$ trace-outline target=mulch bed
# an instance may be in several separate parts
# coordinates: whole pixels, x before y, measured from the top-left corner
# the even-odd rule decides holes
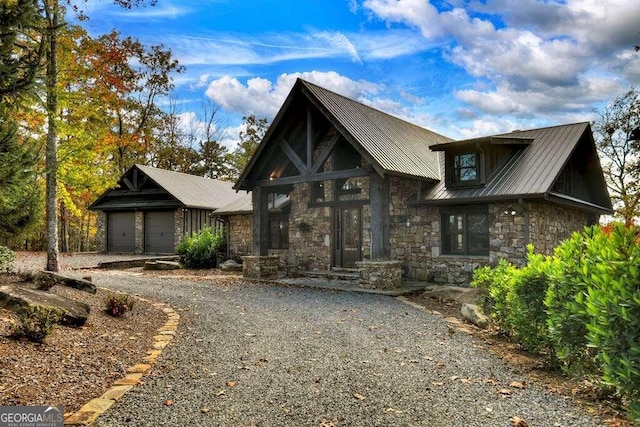
[[[95,295],[56,285],[50,292],[87,303],[91,308],[89,317],[84,326],[75,328],[56,325],[52,334],[42,344],[12,337],[13,331],[11,325],[15,315],[8,310],[0,309],[0,405],[62,405],[66,413],[76,411],[87,402],[105,392],[113,382],[123,377],[127,368],[143,359],[153,344],[153,337],[166,321],[166,315],[149,301],[137,300],[133,310],[121,318],[115,318],[105,313],[105,298],[111,293],[100,288]],[[32,283],[22,281],[17,275],[2,274],[0,278],[0,285],[10,283],[35,288]]]

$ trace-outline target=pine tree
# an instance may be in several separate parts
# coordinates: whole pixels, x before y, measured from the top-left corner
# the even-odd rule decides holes
[[[37,152],[21,141],[17,124],[13,118],[15,112],[30,94],[40,70],[44,44],[39,40],[34,29],[38,23],[39,17],[36,3],[31,0],[0,1],[0,236],[6,239],[15,237],[35,224],[40,218],[40,200],[35,171],[35,166],[38,160]]]

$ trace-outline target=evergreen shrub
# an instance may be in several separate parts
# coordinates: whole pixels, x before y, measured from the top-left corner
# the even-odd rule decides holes
[[[225,241],[224,236],[222,231],[215,232],[209,227],[205,227],[199,232],[185,238],[178,246],[177,252],[180,257],[180,261],[186,268],[199,269],[216,267],[216,254],[224,249]]]

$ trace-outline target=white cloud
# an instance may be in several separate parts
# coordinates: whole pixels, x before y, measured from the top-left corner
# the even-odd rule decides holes
[[[226,110],[244,115],[254,114],[259,117],[267,117],[270,121],[275,115],[293,86],[297,78],[302,78],[355,100],[381,105],[384,101],[380,99],[374,100],[375,96],[384,88],[380,85],[362,80],[357,81],[350,79],[335,72],[326,72],[312,71],[303,73],[281,74],[274,83],[264,78],[254,78],[247,80],[246,85],[234,77],[226,76],[212,81],[207,88],[206,95]]]
[[[610,99],[626,87],[640,83],[640,60],[633,50],[633,46],[640,43],[638,24],[640,17],[640,3],[626,0],[570,0],[562,1],[518,0],[497,0],[486,2],[478,0],[449,2],[449,9],[438,9],[428,0],[365,0],[361,5],[380,19],[390,24],[399,24],[419,29],[427,44],[439,43],[443,50],[445,59],[463,68],[471,76],[488,86],[484,89],[460,90],[455,93],[456,97],[486,114],[508,115],[523,118],[530,114],[549,115],[553,113],[572,113],[579,109],[588,112],[596,101]]]

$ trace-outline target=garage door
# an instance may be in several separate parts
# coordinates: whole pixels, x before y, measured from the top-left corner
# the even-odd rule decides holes
[[[174,211],[145,212],[145,253],[175,253],[174,244]]]
[[[135,217],[133,212],[116,212],[108,214],[107,248],[107,252],[114,252],[135,253]]]

